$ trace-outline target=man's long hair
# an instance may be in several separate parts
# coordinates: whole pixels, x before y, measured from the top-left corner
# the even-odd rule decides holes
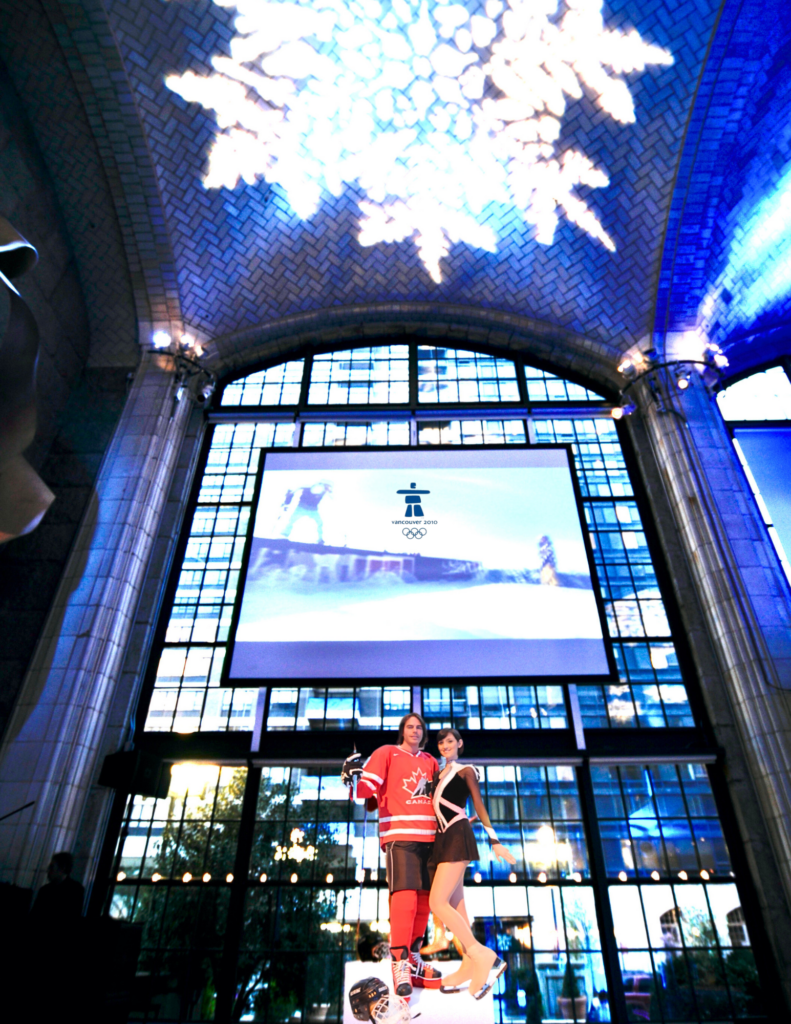
[[[402,744],[404,740],[404,729],[407,721],[413,718],[417,718],[421,723],[423,730],[423,734],[419,749],[424,749],[426,745],[428,737],[428,732],[427,725],[421,714],[411,711],[403,717],[399,723],[398,730],[398,737],[397,744]]]

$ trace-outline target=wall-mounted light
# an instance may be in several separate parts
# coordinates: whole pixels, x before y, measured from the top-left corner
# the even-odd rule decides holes
[[[625,396],[630,388],[639,381],[645,379],[656,408],[659,412],[681,414],[674,406],[671,396],[673,382],[677,389],[683,392],[689,388],[692,382],[692,371],[696,366],[705,386],[711,391],[719,384],[723,370],[728,364],[727,358],[717,344],[709,343],[704,347],[702,359],[681,359],[659,362],[656,349],[650,349],[623,360],[617,368],[626,381],[620,393],[622,402],[611,410],[612,419],[619,420],[635,411],[637,405]]]
[[[172,344],[172,338],[169,332],[164,330],[155,330],[151,336],[151,343],[153,348],[159,351],[162,351],[170,348]]]

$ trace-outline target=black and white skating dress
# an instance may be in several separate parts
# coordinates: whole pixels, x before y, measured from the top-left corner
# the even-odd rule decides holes
[[[444,776],[441,777],[434,791],[432,799],[434,811],[437,819],[437,831],[429,863],[432,867],[444,862],[474,861],[479,858],[478,848],[465,807],[470,796],[469,787],[464,775],[459,770],[470,766],[477,774],[477,769],[473,766],[453,761]]]

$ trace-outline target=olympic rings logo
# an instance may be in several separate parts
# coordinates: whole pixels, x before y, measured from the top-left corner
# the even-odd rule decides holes
[[[402,531],[403,535],[409,539],[419,539],[426,535],[427,530],[423,528],[404,528]]]

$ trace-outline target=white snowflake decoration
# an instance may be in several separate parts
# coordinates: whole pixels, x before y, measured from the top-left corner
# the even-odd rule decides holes
[[[212,0],[216,5],[238,10],[230,57],[213,57],[214,74],[169,76],[165,84],[184,98],[215,112],[218,132],[210,153],[204,186],[234,188],[241,178],[250,185],[262,178],[281,187],[295,213],[304,220],[315,212],[325,191],[337,197],[347,183],[363,190],[359,239],[362,246],[412,239],[432,280],[441,281],[440,263],[454,241],[496,252],[497,237],[490,223],[498,206],[518,209],[544,246],[552,243],[560,212],[611,251],[616,247],[589,206],[575,192],[576,186],[604,187],[610,179],[582,153],[567,149],[561,156],[556,148],[569,99],[580,99],[584,86],[600,108],[620,124],[635,122],[634,104],[624,74],[674,62],[670,52],[644,42],[638,33],[604,29],[600,0],[566,0],[561,14],[555,0],[487,0],[485,6],[424,0],[311,0],[302,3],[255,0]]]

